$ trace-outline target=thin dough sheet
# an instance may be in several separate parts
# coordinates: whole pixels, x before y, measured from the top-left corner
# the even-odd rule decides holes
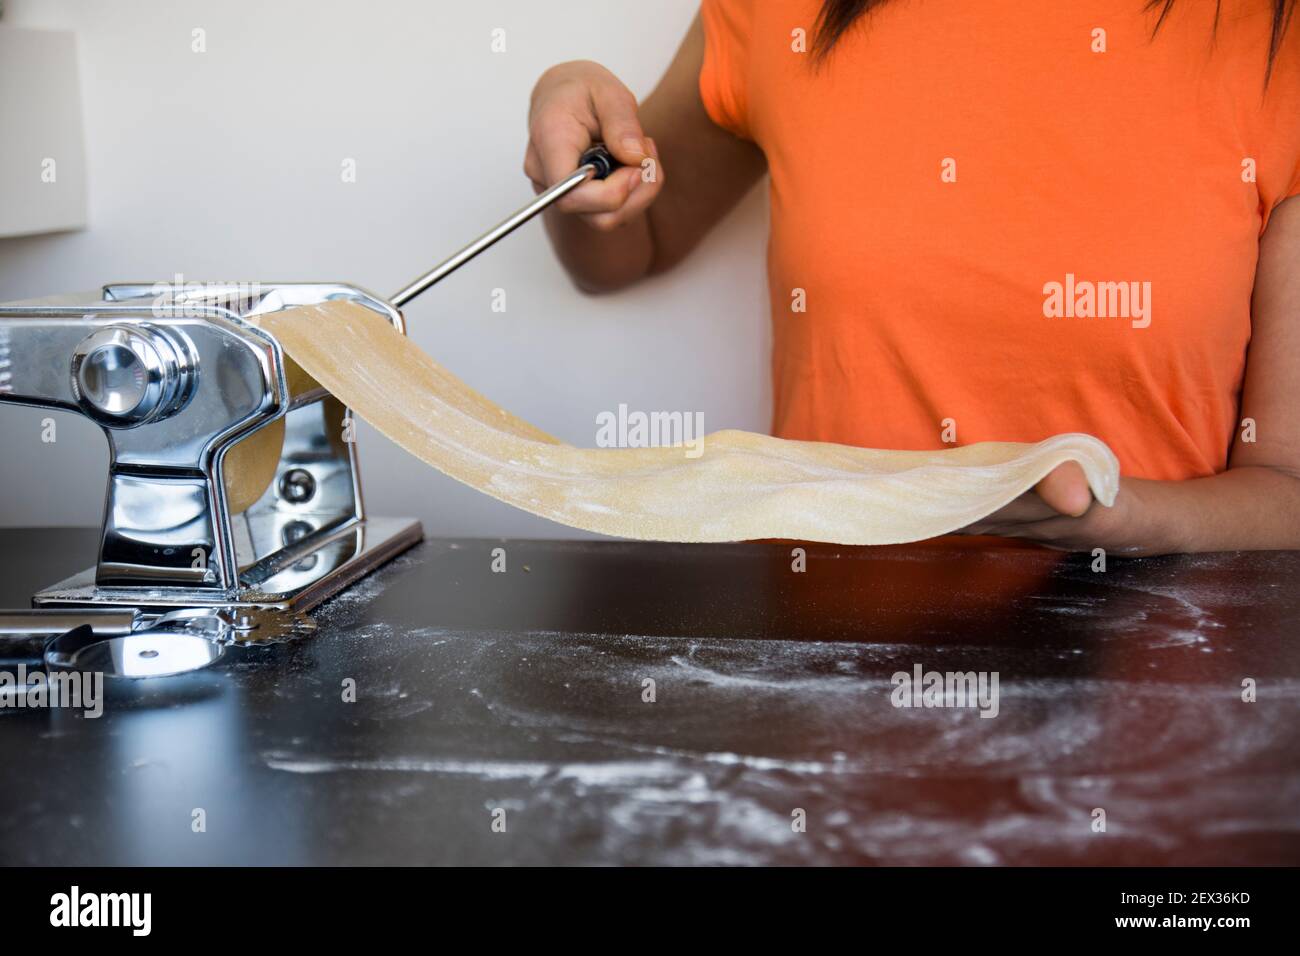
[[[558,441],[480,395],[434,361],[377,314],[355,303],[336,301],[269,314],[259,320],[301,367],[390,439],[432,467],[488,495],[562,524],[610,536],[661,541],[714,542],[774,537],[870,546],[913,541],[953,532],[991,514],[1026,491],[1059,464],[1072,460],[1081,464],[1096,500],[1111,506],[1118,490],[1119,464],[1107,445],[1086,434],[1061,434],[1037,444],[987,442],[937,451],[894,451],[785,440],[734,429],[705,435],[702,454],[690,459],[682,447],[582,449]]]

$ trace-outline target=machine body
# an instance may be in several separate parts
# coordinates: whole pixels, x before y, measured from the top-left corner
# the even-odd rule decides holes
[[[403,332],[403,317],[391,304],[355,286],[333,283],[159,283],[109,284],[97,294],[0,305],[0,401],[77,411],[100,424],[108,440],[111,458],[97,565],[34,595],[35,607],[126,607],[144,611],[208,609],[230,625],[232,637],[259,641],[296,630],[295,617],[423,537],[418,521],[368,517],[364,508],[350,414],[337,399],[293,367],[274,339],[249,320],[268,312],[335,299],[352,300],[382,315]],[[236,445],[268,427],[284,431],[274,477],[259,498],[239,513],[232,513],[226,472]]]

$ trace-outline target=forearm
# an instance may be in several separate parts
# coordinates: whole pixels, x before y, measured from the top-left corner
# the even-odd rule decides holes
[[[1300,478],[1270,467],[1237,467],[1211,477],[1181,481],[1160,481],[1124,478],[1114,506],[1109,509],[1095,502],[1081,518],[1059,516],[1025,525],[1021,536],[1071,550],[1089,550],[1099,547],[1114,555],[1142,556],[1169,553],[1253,549],[1300,549]]]
[[[613,291],[632,283],[648,274],[654,259],[654,244],[647,213],[643,212],[630,221],[610,230],[602,230],[590,225],[586,219],[551,209],[544,214],[547,231],[558,258],[578,288],[589,293]]]

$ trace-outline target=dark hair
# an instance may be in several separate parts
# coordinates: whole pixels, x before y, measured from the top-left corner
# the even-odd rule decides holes
[[[819,61],[824,60],[838,41],[861,17],[884,4],[888,0],[824,0],[814,28],[814,58]],[[1273,15],[1265,78],[1269,78],[1284,35],[1298,0],[1271,0]],[[1161,9],[1153,31],[1153,35],[1160,29],[1176,0],[1147,0],[1144,10]],[[1215,25],[1217,29],[1222,0],[1216,0]]]

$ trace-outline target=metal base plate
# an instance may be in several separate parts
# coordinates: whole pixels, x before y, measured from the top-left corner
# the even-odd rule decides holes
[[[95,568],[87,569],[33,595],[34,607],[91,607],[120,606],[140,609],[203,608],[249,609],[260,613],[305,612],[328,599],[379,566],[423,540],[422,526],[418,520],[376,517],[356,521],[317,538],[312,537],[282,550],[269,568],[266,561],[259,566],[258,581],[245,583],[235,595],[210,590],[178,587],[100,587],[95,584]]]

